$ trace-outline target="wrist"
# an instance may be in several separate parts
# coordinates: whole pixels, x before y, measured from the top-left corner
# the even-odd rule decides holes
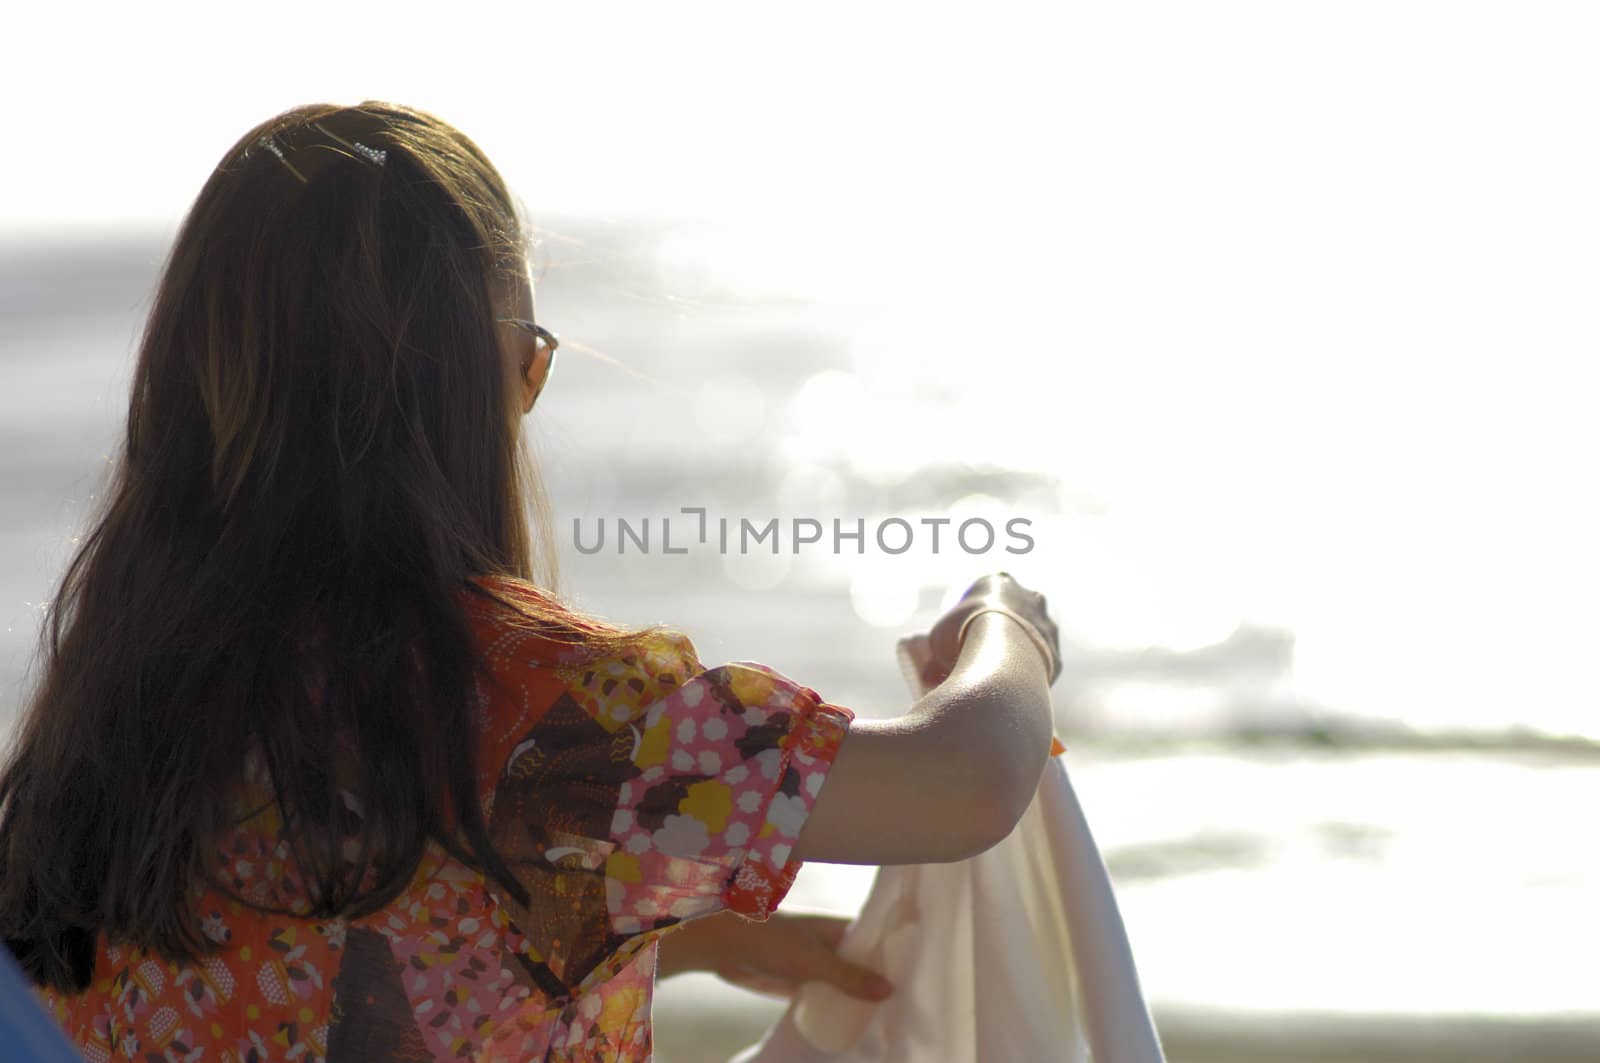
[[[956,633],[957,653],[964,643],[968,627],[977,617],[986,613],[995,613],[1008,617],[1026,636],[1042,659],[1048,681],[1053,682],[1059,673],[1060,662],[1052,647],[1035,625],[1024,616],[1005,606],[992,603],[983,603],[974,608],[963,617]]]

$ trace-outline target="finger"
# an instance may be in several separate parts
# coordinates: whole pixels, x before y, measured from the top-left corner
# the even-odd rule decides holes
[[[832,949],[837,949],[853,920],[848,918],[835,916],[819,916],[813,921],[809,920],[814,931],[821,940]]]
[[[772,966],[764,963],[759,965],[745,960],[725,959],[713,964],[712,972],[725,980],[742,985],[788,983],[795,983],[801,980],[793,970],[774,970]]]
[[[791,924],[806,932],[793,948],[774,952],[763,957],[760,973],[765,976],[789,979],[795,982],[822,981],[832,985],[849,995],[869,1000],[882,1000],[892,992],[892,985],[877,972],[843,959],[836,952],[837,945],[851,920],[837,916],[821,913],[791,916]]]
[[[858,998],[877,1001],[887,998],[893,991],[893,985],[880,974],[865,967],[834,957],[828,969],[826,980],[847,994]]]
[[[971,584],[962,596],[963,600],[970,597],[987,592],[989,588],[998,578],[994,575],[987,574],[980,577]],[[1004,573],[997,574],[1003,577]]]
[[[723,980],[750,991],[773,997],[789,998],[794,995],[803,979],[792,978],[755,968],[747,964],[732,964],[720,967],[714,972]]]
[[[861,988],[863,975],[870,976],[874,973],[842,958],[836,950],[853,919],[826,912],[789,913],[784,924],[789,940],[785,947],[764,952],[759,962],[764,972],[803,981],[818,980],[834,984],[847,991]]]

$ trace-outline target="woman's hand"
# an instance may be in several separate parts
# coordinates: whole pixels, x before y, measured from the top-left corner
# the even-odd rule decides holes
[[[930,688],[942,682],[954,668],[961,649],[960,633],[963,623],[979,608],[990,605],[1007,608],[1032,625],[1046,648],[1052,651],[1047,665],[1052,683],[1060,671],[1059,631],[1047,611],[1044,595],[1026,588],[1004,571],[981,577],[972,584],[959,601],[936,622],[927,634],[927,646],[924,654],[923,677],[925,685]]]
[[[873,1001],[885,999],[892,991],[890,984],[875,972],[839,958],[836,949],[851,919],[823,913],[799,912],[791,910],[774,912],[765,923],[751,921],[728,911],[690,921],[663,936],[659,945],[658,974],[662,977],[689,970],[711,971],[726,981],[755,992],[782,998],[791,997],[805,981],[824,981],[850,995]]]

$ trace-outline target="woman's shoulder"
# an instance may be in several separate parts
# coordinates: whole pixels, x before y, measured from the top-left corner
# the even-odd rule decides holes
[[[478,592],[464,594],[468,616],[478,634],[492,643],[520,642],[529,647],[536,643],[545,648],[546,663],[598,670],[614,676],[636,671],[652,677],[686,678],[684,669],[700,664],[691,637],[676,629],[658,625],[630,632],[581,613],[530,581],[506,575],[472,577]]]
[[[492,683],[480,691],[480,699],[501,741],[541,720],[562,704],[593,719],[604,731],[612,731],[678,690],[704,669],[690,636],[669,626],[642,629],[619,641],[611,628],[606,639],[587,639],[592,629],[582,615],[565,613],[562,604],[532,583],[507,577],[480,578],[493,597],[473,596],[467,610],[482,654],[482,671]]]
[[[510,701],[520,708],[518,723],[530,723],[563,700],[611,733],[637,720],[652,725],[663,710],[677,716],[711,709],[698,707],[703,698],[725,711],[743,714],[752,720],[786,712],[808,715],[825,700],[817,692],[764,664],[745,660],[706,665],[689,634],[663,625],[635,631],[624,645],[612,645],[602,650],[582,643],[582,619],[561,638],[553,638],[536,621],[530,625],[522,610],[535,617],[556,616],[562,604],[532,583],[508,577],[489,577],[481,582],[510,604],[484,604],[475,608],[489,670],[511,693]]]

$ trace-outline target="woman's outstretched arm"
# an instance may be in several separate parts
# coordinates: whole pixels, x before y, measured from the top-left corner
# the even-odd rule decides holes
[[[1033,798],[1049,752],[1053,728],[1048,690],[1052,669],[1026,628],[1010,615],[981,612],[972,618],[950,674],[900,717],[889,720],[856,720],[845,738],[790,856],[803,860],[855,864],[937,863],[966,859],[998,843],[1012,831]]]

